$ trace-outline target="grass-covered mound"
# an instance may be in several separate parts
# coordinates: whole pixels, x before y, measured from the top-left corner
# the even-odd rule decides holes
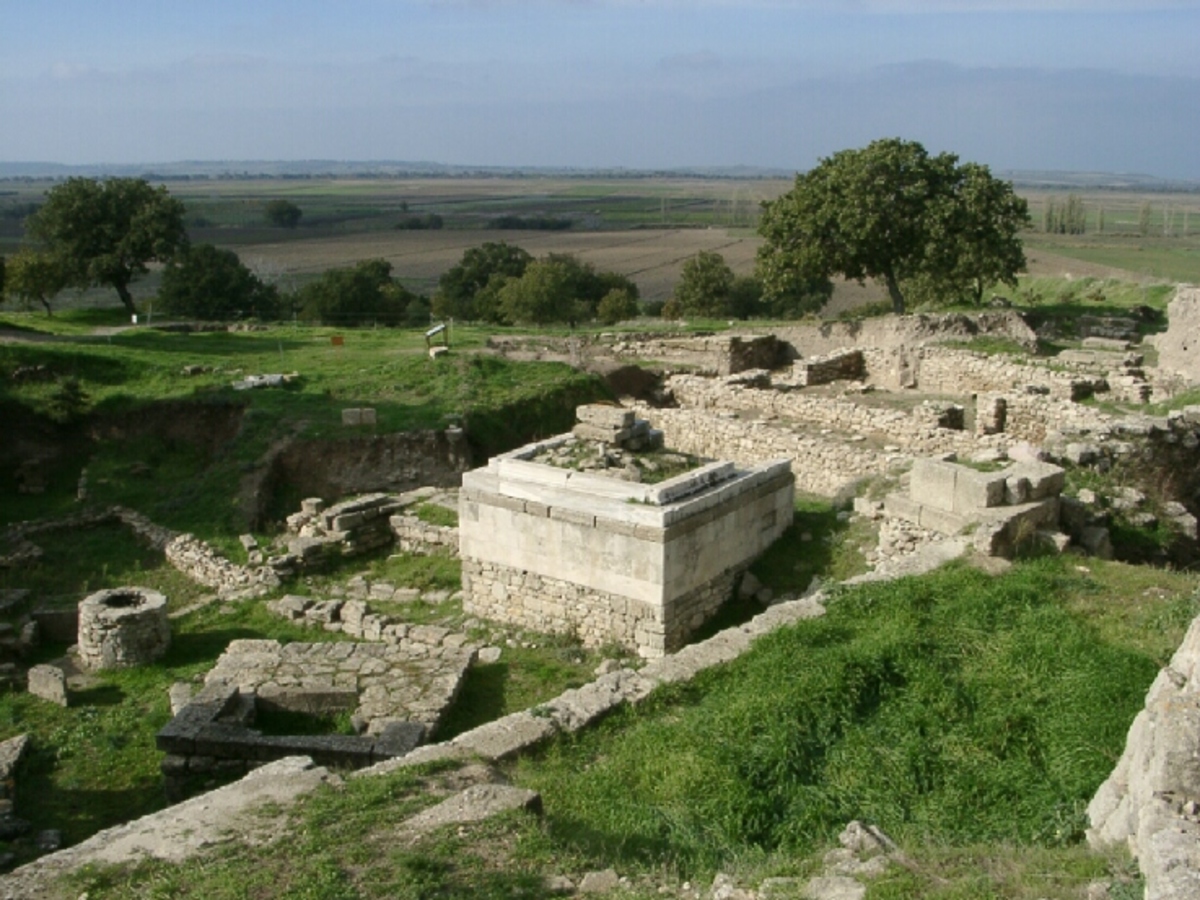
[[[551,829],[566,848],[619,865],[672,865],[685,874],[708,871],[761,851],[810,852],[855,817],[875,822],[903,842],[968,843],[993,841],[1061,845],[1081,838],[1086,803],[1120,754],[1126,731],[1159,664],[1148,654],[1109,640],[1104,629],[1076,612],[1072,598],[1095,592],[1090,580],[1056,560],[1023,565],[1001,579],[958,567],[931,576],[849,590],[831,603],[826,617],[774,633],[732,665],[658,695],[655,701],[620,716],[599,731],[556,745],[542,761],[522,764],[520,781],[543,791]],[[1185,622],[1196,606],[1185,602],[1173,615]]]

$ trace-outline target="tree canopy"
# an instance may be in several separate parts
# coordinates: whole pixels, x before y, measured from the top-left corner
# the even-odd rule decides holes
[[[868,276],[884,283],[896,313],[906,310],[905,285],[919,285],[942,294],[969,290],[978,301],[984,286],[998,280],[1012,283],[1025,261],[1018,233],[1028,222],[1027,204],[1013,193],[1011,184],[993,178],[986,166],[970,163],[959,166],[954,154],[930,155],[920,143],[893,138],[874,141],[865,148],[844,150],[822,160],[811,171],[797,175],[792,190],[766,205],[758,232],[766,239],[759,252],[758,269],[768,304],[783,295],[802,293],[806,282],[836,274],[863,282]]]
[[[331,268],[297,292],[301,316],[305,319],[338,326],[418,324],[428,319],[428,308],[423,298],[403,287],[391,277],[392,266],[385,259],[361,261],[352,268]]]
[[[441,276],[432,304],[434,314],[443,317],[451,317],[463,320],[494,320],[495,295],[504,279],[521,277],[534,257],[522,248],[502,242],[487,242],[480,246],[467,249],[459,262]]]
[[[712,251],[701,251],[683,263],[680,279],[675,288],[671,305],[671,314],[684,316],[723,317],[731,314],[731,298],[735,282],[735,275],[720,253]]]
[[[164,270],[158,297],[163,312],[206,320],[228,320],[249,317],[272,320],[279,314],[279,296],[275,288],[265,284],[244,265],[236,253],[206,243],[193,246],[177,256]]]
[[[48,315],[52,314],[50,300],[67,286],[63,269],[50,256],[27,247],[21,249],[7,261],[4,294],[29,307],[35,302],[42,305]]]
[[[511,324],[523,323],[544,324],[554,322],[574,323],[594,319],[603,298],[615,291],[623,291],[637,304],[638,288],[630,279],[615,272],[599,272],[591,264],[582,262],[569,254],[550,254],[544,258],[529,264],[520,278],[507,278],[498,286],[498,320]]]
[[[143,179],[116,178],[100,181],[75,176],[47,191],[47,202],[27,219],[27,231],[38,244],[38,250],[56,266],[65,286],[107,285],[115,289],[128,313],[136,312],[129,285],[147,270],[147,263],[168,261],[188,243],[183,222],[184,206],[163,187],[154,188]]]
[[[303,214],[301,208],[293,202],[286,199],[279,198],[267,202],[264,208],[264,213],[267,221],[271,224],[279,227],[296,228]]]

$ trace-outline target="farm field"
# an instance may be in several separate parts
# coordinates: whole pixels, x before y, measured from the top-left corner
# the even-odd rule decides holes
[[[221,178],[168,181],[167,188],[186,203],[190,239],[233,249],[262,277],[291,290],[328,268],[379,257],[393,263],[394,275],[415,292],[431,295],[441,274],[457,262],[465,250],[488,241],[504,241],[521,246],[535,256],[567,252],[603,270],[616,271],[635,280],[644,300],[661,301],[671,297],[684,261],[702,250],[720,252],[737,275],[751,274],[760,240],[755,231],[761,202],[778,196],[792,186],[788,179],[710,179],[657,176],[618,178],[528,176],[505,178]],[[1187,193],[1021,188],[1017,190],[1029,203],[1033,226],[1025,235],[1030,277],[1081,277],[1200,282],[1200,195]],[[0,255],[14,252],[21,238],[21,218],[40,201],[51,182],[10,181],[0,184]],[[1069,195],[1082,201],[1087,232],[1081,235],[1051,234],[1041,230],[1048,205],[1065,203]],[[887,299],[884,291],[872,283],[837,282],[826,316]],[[267,202],[284,197],[303,209],[301,224],[293,229],[268,226],[262,209]],[[62,294],[58,307],[114,305],[112,291],[92,290]],[[157,289],[157,272],[132,285],[139,302],[151,300]],[[502,216],[542,222],[543,230],[494,227]],[[407,226],[433,215],[442,227],[418,230]]]

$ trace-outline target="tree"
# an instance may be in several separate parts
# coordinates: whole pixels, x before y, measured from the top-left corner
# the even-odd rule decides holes
[[[894,138],[874,141],[864,149],[844,150],[820,161],[814,169],[796,176],[792,191],[765,205],[759,232],[766,240],[759,252],[758,269],[767,301],[785,294],[802,292],[804,284],[836,274],[863,282],[868,276],[885,284],[895,312],[905,311],[904,283],[931,279],[936,282],[961,283],[968,270],[978,278],[1013,278],[1024,259],[1016,232],[1027,223],[1028,213],[1023,201],[1011,196],[1011,186],[993,179],[985,166],[958,166],[954,154],[929,155],[921,144]],[[981,238],[955,231],[965,223]],[[975,200],[978,193],[992,200]]]
[[[543,324],[554,322],[575,322],[590,315],[587,306],[577,295],[578,269],[560,259],[548,258],[531,263],[521,277],[508,279],[498,293],[500,311],[505,321],[512,324],[524,323]]]
[[[600,301],[597,307],[597,317],[603,324],[612,325],[623,320],[635,318],[639,312],[637,298],[628,291],[622,288],[613,288]]]
[[[709,251],[701,251],[683,264],[680,279],[675,288],[673,298],[675,302],[673,307],[681,316],[724,317],[729,315],[731,308],[730,301],[735,279],[735,275],[720,253]]]
[[[534,258],[525,249],[502,242],[486,242],[482,246],[466,249],[460,262],[445,272],[439,280],[439,285],[432,302],[432,312],[439,317],[451,317],[463,320],[480,320],[495,321],[499,306],[494,302],[490,302],[486,311],[477,308],[477,297],[486,290],[490,292],[487,299],[492,301],[506,278],[519,278]]]
[[[50,300],[68,286],[64,269],[53,259],[46,254],[27,248],[23,248],[7,261],[5,285],[5,293],[28,306],[36,302],[42,304],[48,316],[52,314]]]
[[[1013,193],[1012,184],[993,178],[985,165],[966,163],[957,167],[951,189],[931,210],[929,263],[917,278],[934,288],[930,301],[965,298],[977,306],[981,305],[986,287],[1001,281],[1015,289],[1017,284],[1016,274],[1025,268],[1026,261],[1019,233],[1030,221],[1027,202]],[[1066,205],[1072,227],[1084,228],[1085,214],[1082,203],[1072,196]]]
[[[59,268],[65,285],[81,287],[104,285],[114,288],[129,313],[137,312],[128,286],[147,270],[148,262],[167,262],[188,243],[183,223],[184,205],[161,187],[155,188],[143,179],[118,178],[101,181],[74,176],[47,192],[47,202],[27,220],[27,232],[40,244],[40,248]]]
[[[233,251],[217,248],[207,243],[193,246],[177,256],[164,270],[158,297],[162,309],[167,313],[207,320],[225,320],[253,317],[264,319],[277,318],[279,311],[279,294],[274,287],[265,284],[250,271]]]
[[[316,280],[304,286],[298,293],[301,316],[307,320],[345,327],[375,324],[393,326],[404,324],[409,305],[424,300],[391,278],[391,264],[381,259],[362,261],[351,268],[329,269]]]
[[[303,214],[301,208],[289,200],[280,198],[272,200],[266,203],[264,209],[266,220],[274,226],[292,229],[297,227]]]

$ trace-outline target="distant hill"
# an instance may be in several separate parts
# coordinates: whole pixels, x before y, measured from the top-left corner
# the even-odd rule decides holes
[[[709,166],[652,169],[547,167],[465,166],[424,161],[268,160],[215,160],[160,163],[68,165],[44,162],[0,162],[0,180],[61,179],[74,176],[93,177],[142,177],[153,180],[223,179],[244,178],[527,178],[546,177],[591,179],[608,178],[633,179],[644,178],[791,179],[795,170],[749,166]],[[1200,181],[1164,179],[1148,174],[1027,170],[996,171],[997,175],[1022,188],[1070,190],[1128,190],[1152,192],[1200,192]]]
[[[397,177],[472,178],[573,177],[584,178],[642,178],[665,177],[768,179],[792,177],[793,171],[746,166],[710,167],[686,167],[650,170],[608,168],[465,166],[419,161],[354,161],[320,160],[279,161],[265,160],[218,160],[214,161],[182,161],[166,163],[69,165],[37,162],[0,162],[0,179],[55,179],[75,176],[92,177],[144,177],[150,180],[207,179],[262,177],[267,178],[392,178]]]

